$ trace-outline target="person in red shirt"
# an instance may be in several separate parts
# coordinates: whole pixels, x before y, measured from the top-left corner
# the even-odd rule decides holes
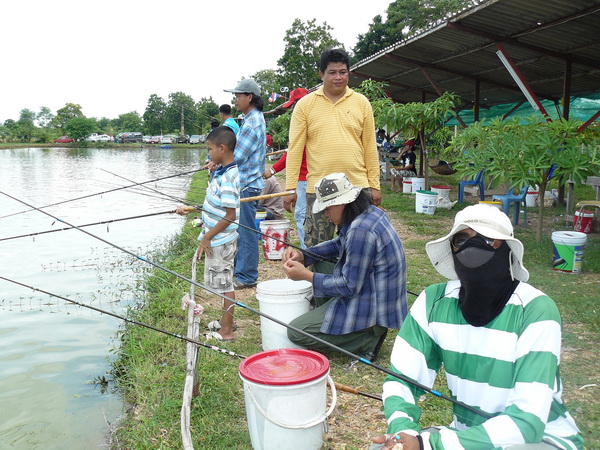
[[[306,183],[308,170],[306,160],[306,151],[304,151],[299,174],[298,183],[296,190],[297,199],[294,212],[294,216],[300,242],[301,248],[306,248],[304,240],[305,235],[304,228],[304,224],[306,212]],[[285,103],[275,109],[288,109],[293,107],[298,100],[308,94],[308,90],[303,88],[296,88],[290,94],[290,99]],[[266,179],[285,169],[286,165],[287,153],[284,153],[282,157],[270,168],[266,169],[262,177]]]

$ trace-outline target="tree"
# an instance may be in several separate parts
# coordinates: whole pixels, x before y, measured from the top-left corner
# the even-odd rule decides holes
[[[47,106],[42,106],[36,116],[36,120],[39,127],[44,128],[49,127],[51,123],[54,118],[55,117],[50,108],[46,107]]]
[[[162,135],[165,128],[165,116],[167,105],[163,98],[155,94],[153,94],[149,97],[147,106],[143,116],[145,133],[151,135]]]
[[[305,23],[299,19],[295,19],[290,29],[286,30],[284,55],[277,61],[280,71],[280,84],[291,89],[301,87],[309,88],[320,83],[319,70],[318,66],[321,54],[325,49],[333,47],[343,48],[342,44],[331,36],[332,28],[325,22],[321,25],[316,25],[316,18]]]
[[[17,122],[19,129],[19,138],[25,142],[29,142],[34,135],[36,130],[36,127],[34,122],[36,118],[36,113],[33,111],[26,108],[20,111],[20,116]]]
[[[450,15],[476,3],[474,0],[396,0],[389,5],[387,11],[389,32],[391,36],[398,36],[397,41],[401,39],[403,35],[409,36],[419,31],[424,30],[432,26],[441,19],[450,16]]]
[[[182,92],[170,93],[165,114],[165,131],[178,133],[193,129],[197,120],[195,102],[192,97]]]
[[[390,28],[383,20],[381,15],[378,15],[373,18],[373,22],[369,26],[369,30],[364,34],[359,34],[358,36],[357,43],[353,50],[354,54],[353,60],[357,62],[370,56],[402,39],[402,34],[398,35],[393,35]]]
[[[522,125],[517,118],[504,122],[500,117],[485,125],[477,121],[453,138],[451,146],[459,157],[458,161],[454,166],[458,171],[459,176],[473,177],[478,171],[484,168],[487,176],[497,184],[509,181],[510,187],[519,189],[537,184],[542,195],[539,205],[539,220],[536,232],[536,240],[540,243],[542,234],[544,206],[543,195],[551,177],[562,178],[569,178],[577,183],[584,182],[587,176],[596,175],[600,172],[600,159],[597,141],[590,135],[578,132],[581,122],[574,120],[543,121],[538,124],[539,116]]]
[[[279,75],[277,71],[273,69],[267,69],[256,72],[256,73],[250,77],[256,81],[260,88],[261,92],[261,96],[266,105],[270,96],[272,92],[279,93],[281,92],[281,84]]]
[[[17,139],[19,131],[19,125],[14,119],[8,119],[4,121],[2,133],[5,140],[9,141]]]
[[[83,117],[84,116],[81,110],[83,108],[78,104],[66,103],[64,107],[58,110],[57,109],[57,114],[51,122],[53,126],[60,129],[64,129],[65,124],[70,120],[74,118]]]
[[[116,119],[113,122],[117,131],[120,132],[126,132],[141,131],[143,128],[143,122],[141,116],[135,111],[130,112],[122,114]]]
[[[450,115],[454,114],[453,109],[460,103],[460,98],[456,95],[447,92],[434,101],[425,103],[416,102],[403,104],[395,103],[385,94],[385,84],[371,80],[365,80],[357,90],[367,96],[372,104],[376,127],[396,131],[401,131],[407,137],[419,137],[420,153],[419,176],[425,176],[425,184],[428,185],[428,156],[425,150],[426,136],[433,133],[440,128]]]
[[[113,136],[116,134],[114,130],[113,122],[114,121],[106,117],[103,117],[97,120],[97,128],[103,133]]]
[[[65,133],[75,140],[83,140],[93,132],[96,130],[96,120],[94,119],[82,117],[77,117],[72,119],[65,123],[64,128]]]
[[[396,0],[389,4],[387,11],[387,20],[385,21],[379,16],[374,17],[367,33],[358,35],[357,43],[353,50],[355,54],[354,60],[358,61],[366,58],[412,34],[430,27],[438,21],[477,2],[472,0]]]
[[[203,97],[196,105],[196,110],[197,112],[195,125],[193,129],[189,134],[196,132],[200,133],[211,129],[211,122],[219,119],[218,112],[219,114],[219,105],[217,105],[211,97],[207,98]]]

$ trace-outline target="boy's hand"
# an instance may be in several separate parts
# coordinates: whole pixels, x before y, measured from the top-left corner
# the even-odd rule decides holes
[[[178,205],[175,211],[178,215],[186,215],[193,211],[195,211],[195,209],[193,206],[183,205]]]
[[[200,261],[201,259],[202,254],[205,253],[210,256],[212,254],[211,245],[211,240],[209,239],[203,238],[199,245],[197,251],[196,249],[195,255],[196,261]]]
[[[202,168],[203,169],[207,169],[212,172],[213,171],[217,169],[219,165],[212,161],[207,162]]]

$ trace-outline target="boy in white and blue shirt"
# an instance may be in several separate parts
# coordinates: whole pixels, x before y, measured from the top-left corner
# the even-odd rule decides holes
[[[199,260],[205,252],[205,284],[212,290],[222,294],[232,300],[223,299],[223,314],[220,321],[213,321],[208,324],[209,332],[205,337],[223,341],[229,341],[233,340],[235,293],[233,284],[234,260],[237,250],[238,233],[237,233],[240,210],[240,178],[237,166],[234,160],[234,151],[236,140],[234,132],[228,126],[221,126],[212,130],[206,140],[210,160],[220,166],[214,172],[208,187],[202,209],[203,227],[198,239],[200,243],[194,257]],[[178,207],[177,213],[186,213],[183,207]]]

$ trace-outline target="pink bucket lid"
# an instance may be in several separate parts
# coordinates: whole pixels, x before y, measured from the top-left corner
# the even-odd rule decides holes
[[[433,185],[429,188],[444,189],[448,189],[452,188],[450,186],[440,185]]]
[[[248,357],[241,362],[239,368],[240,375],[245,379],[259,384],[272,385],[293,385],[307,383],[323,376],[329,371],[329,360],[323,355],[314,351],[302,349],[276,349],[258,353]]]

